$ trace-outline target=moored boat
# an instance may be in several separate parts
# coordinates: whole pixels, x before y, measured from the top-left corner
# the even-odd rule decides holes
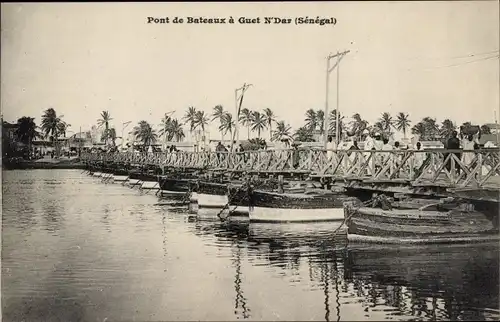
[[[160,189],[160,196],[165,198],[177,200],[181,200],[187,203],[191,200],[188,198],[192,190],[192,179],[182,179],[168,176],[164,175],[159,177],[158,181]]]
[[[128,175],[119,175],[113,174],[113,181],[118,182],[123,182],[128,180]]]
[[[205,218],[221,218],[235,220],[241,219],[245,221],[248,217],[247,207],[241,207],[234,203],[233,197],[228,196],[230,182],[219,182],[199,181],[196,185],[196,207],[198,216]]]
[[[354,198],[346,196],[342,194],[318,189],[314,189],[303,193],[284,193],[261,191],[253,191],[250,195],[249,217],[251,222],[310,222],[333,221],[343,221],[344,219],[342,204],[347,201],[354,201]]]
[[[246,206],[249,212],[249,221],[254,222],[282,223],[285,222],[311,222],[334,221],[343,221],[344,218],[342,206],[344,202],[359,202],[357,198],[347,196],[340,192],[336,192],[318,189],[313,186],[301,187],[297,185],[288,187],[282,192],[273,191],[264,187],[258,189],[248,188],[243,186],[231,188],[231,193],[237,196],[236,201],[238,206]]]
[[[157,175],[143,171],[137,170],[133,170],[129,171],[129,178],[128,183],[130,187],[140,187],[142,188],[143,183],[146,182],[153,182],[148,184],[147,183],[146,188],[150,186],[149,185],[153,186],[158,180],[158,179]]]
[[[116,182],[123,182],[128,180],[129,175],[129,171],[126,169],[122,169],[117,166],[113,169],[112,168],[113,181]]]
[[[347,204],[344,208],[344,215],[347,220],[348,232],[348,241],[353,242],[412,244],[455,243],[472,243],[499,240],[498,229],[484,213],[474,210],[471,204],[463,203],[453,209],[449,210],[430,210],[424,206],[418,209],[385,209],[366,207],[359,207]]]

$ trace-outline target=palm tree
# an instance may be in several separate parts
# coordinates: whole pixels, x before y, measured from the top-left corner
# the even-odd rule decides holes
[[[50,109],[45,110],[42,116],[42,123],[41,128],[45,135],[46,136],[51,135],[51,138],[54,143],[55,148],[56,152],[56,156],[59,156],[58,135],[59,135],[60,125],[62,122],[61,117],[57,117],[57,112],[52,108],[48,108]]]
[[[435,119],[428,117],[424,117],[422,120],[423,125],[424,123],[426,135],[425,133],[425,139],[429,140],[430,139],[434,139],[439,136],[439,127]]]
[[[289,140],[291,137],[291,127],[288,125],[283,121],[278,121],[280,122],[277,122],[275,131],[273,131],[272,138],[274,141]]]
[[[170,141],[170,140],[174,139],[178,142],[182,141],[185,137],[185,134],[183,130],[182,125],[177,119],[172,119],[170,123],[169,134],[168,140]]]
[[[117,137],[115,128],[109,128],[107,132],[106,140],[110,140],[111,142],[111,144],[114,148],[116,145],[116,139]]]
[[[105,129],[101,138],[101,142],[106,142],[104,143],[108,146],[110,142],[111,144],[111,146],[114,147],[116,146],[116,142],[117,134],[115,128],[108,128],[107,130]]]
[[[439,130],[442,139],[444,139],[450,137],[452,133],[455,129],[455,125],[450,119],[446,119],[442,122],[441,126],[440,131]]]
[[[142,144],[144,152],[146,152],[148,147],[152,144],[156,142],[157,138],[157,135],[155,131],[147,121],[142,120],[138,124],[138,125],[134,127],[133,132],[132,132],[136,140],[140,141]]]
[[[214,111],[212,115],[213,117],[211,121],[218,120],[219,120],[220,126],[222,125],[222,117],[224,116],[225,112],[222,105],[218,105],[214,107]],[[223,135],[221,130],[222,141],[223,139],[224,141],[224,133]]]
[[[97,120],[98,127],[100,127],[104,125],[105,127],[103,135],[103,138],[107,146],[108,142],[108,137],[110,136],[108,132],[109,130],[109,123],[112,119],[110,113],[107,111],[102,111],[101,114],[101,118]]]
[[[164,142],[166,145],[166,141],[169,141],[170,131],[172,119],[171,118],[169,115],[165,114],[166,115],[162,118],[160,126],[161,127],[159,131],[158,132],[158,136],[162,137],[164,138]]]
[[[313,142],[314,140],[311,130],[306,126],[302,126],[294,133],[294,137],[295,141],[302,142]]]
[[[264,108],[264,119],[266,123],[269,130],[270,141],[271,139],[272,141],[272,123],[275,122],[276,122],[276,117],[272,110],[270,108],[266,108],[265,110]]]
[[[353,118],[352,124],[355,129],[355,134],[358,139],[360,139],[362,135],[364,130],[368,127],[368,121],[362,119],[362,118],[359,113],[355,113],[352,118]]]
[[[37,130],[38,127],[34,121],[35,118],[29,117],[22,117],[17,120],[17,128],[15,133],[19,141],[27,145],[31,154],[33,140],[38,137],[41,137],[41,134]]]
[[[181,141],[185,136],[182,126],[182,124],[176,119],[172,119],[169,115],[164,115],[166,116],[162,119],[161,128],[158,133],[159,136],[163,136],[165,141],[172,141],[174,137],[177,142]]]
[[[384,124],[380,121],[378,121],[373,124],[373,131],[378,132],[382,134],[385,134],[384,128]]]
[[[209,119],[206,115],[204,111],[197,111],[195,115],[195,128],[200,127],[201,127],[202,132],[205,133],[205,126],[208,125]]]
[[[191,137],[192,137],[194,129],[196,128],[196,116],[197,112],[195,107],[191,106],[190,106],[184,117],[184,121],[187,123],[189,123],[190,128],[189,132],[190,130]]]
[[[423,122],[419,122],[413,126],[411,130],[412,134],[415,134],[420,136],[420,138],[426,138],[427,133],[425,124]]]
[[[247,127],[247,139],[250,139],[250,128],[252,124],[253,116],[253,112],[246,108],[243,108],[240,112],[240,116],[238,121],[243,125]]]
[[[66,133],[67,129],[72,125],[62,121],[60,122],[59,123],[57,127],[58,135],[59,136],[66,137]]]
[[[383,129],[384,133],[389,134],[391,133],[391,127],[392,127],[394,122],[391,115],[389,113],[385,112],[384,112],[379,120],[382,126],[382,131]]]
[[[411,121],[409,119],[409,115],[402,112],[398,113],[396,122],[395,123],[396,129],[403,132],[404,138],[405,140],[406,138],[406,134],[408,129],[409,129]]]
[[[229,131],[230,135],[231,139],[232,138],[232,134],[235,127],[235,122],[232,117],[232,114],[226,112],[226,113],[223,114],[221,118],[221,123],[219,127],[219,130],[223,136]]]
[[[252,131],[257,131],[258,135],[259,140],[260,139],[261,133],[261,131],[265,129],[267,125],[266,122],[264,115],[257,111],[254,111],[252,114]]]
[[[306,122],[305,126],[312,131],[316,129],[318,124],[317,116],[316,111],[312,110],[314,109],[310,109],[306,111],[306,115],[305,122]]]
[[[322,110],[318,110],[316,113],[316,123],[319,128],[320,135],[323,135],[324,131],[324,119],[325,119],[324,115],[324,111]]]

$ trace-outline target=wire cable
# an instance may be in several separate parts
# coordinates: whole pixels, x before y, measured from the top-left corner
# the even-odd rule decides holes
[[[498,59],[500,56],[500,55],[494,55],[496,56],[485,57],[478,59],[470,61],[454,64],[442,66],[440,66],[424,69],[425,70],[431,70],[444,68],[461,66],[464,65],[479,62],[488,60],[493,59]]]

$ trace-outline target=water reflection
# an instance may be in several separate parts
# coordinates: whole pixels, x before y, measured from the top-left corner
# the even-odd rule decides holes
[[[272,225],[211,221],[197,221],[187,214],[186,207],[173,208],[158,201],[154,195],[143,195],[120,184],[104,184],[75,172],[23,171],[5,174],[2,242],[2,310],[5,321],[36,320],[56,321],[91,320],[242,320],[320,320],[331,321],[354,320],[496,320],[500,319],[498,285],[499,245],[463,246],[395,247],[353,246],[346,243],[345,235],[331,235],[338,227],[337,223]]]
[[[47,200],[47,202],[44,202],[42,206],[43,208],[43,217],[46,230],[54,234],[58,232],[61,228],[62,223],[63,219],[61,215],[61,210],[59,205],[52,200]]]
[[[244,295],[242,288],[242,275],[243,277],[241,266],[241,247],[238,242],[236,245],[236,250],[234,255],[233,264],[235,268],[235,276],[234,285],[236,294],[235,301],[235,314],[238,318],[241,317],[244,319],[250,318],[249,314],[250,310],[247,306],[247,300]]]
[[[325,321],[342,320],[341,309],[343,305],[351,305],[354,297],[363,305],[364,317],[370,319],[380,316],[430,320],[481,320],[496,319],[500,316],[498,308],[499,295],[498,286],[499,249],[497,244],[456,246],[381,247],[365,246],[347,246],[342,238],[325,242],[324,238],[335,229],[332,225],[319,225],[306,231],[290,226],[259,224],[225,224],[204,222],[198,225],[200,236],[214,235],[220,239],[237,238],[244,240],[250,258],[264,259],[272,266],[287,272],[300,272],[300,267],[304,262],[308,267],[309,279],[317,281],[323,287]]]
[[[110,211],[109,205],[107,204],[105,204],[103,208],[103,211],[102,216],[100,221],[104,226],[108,232],[111,232],[111,227],[109,219]]]

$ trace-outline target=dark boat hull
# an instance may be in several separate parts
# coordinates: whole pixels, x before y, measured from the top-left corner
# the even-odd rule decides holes
[[[134,171],[130,171],[129,174],[129,178],[133,180],[138,180],[143,182],[148,181],[157,182],[158,180],[158,176],[151,173],[143,173]]]
[[[125,169],[113,169],[112,168],[111,173],[113,173],[113,175],[118,176],[127,176],[128,178],[129,174],[129,171]]]
[[[193,184],[193,180],[185,179],[175,179],[169,178],[165,176],[161,176],[159,177],[160,189],[163,191],[177,192],[182,193],[186,193],[192,191]]]
[[[196,192],[200,194],[203,194],[224,196],[228,194],[228,183],[218,183],[203,181],[199,181],[196,186]]]
[[[468,243],[498,240],[498,231],[487,217],[482,212],[455,210],[445,212],[433,211],[425,211],[401,209],[391,210],[384,210],[372,208],[356,208],[348,206],[344,209],[347,221],[349,241],[377,243],[420,244],[445,243]]]

